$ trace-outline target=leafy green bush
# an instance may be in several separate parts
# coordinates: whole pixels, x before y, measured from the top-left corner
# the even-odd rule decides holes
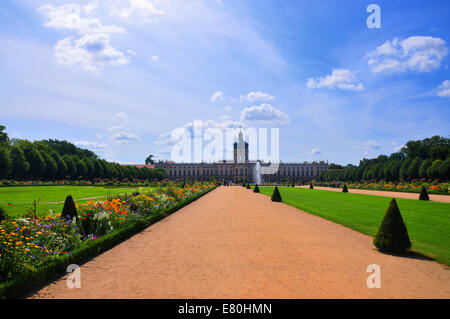
[[[427,191],[425,187],[426,186],[422,186],[421,191],[419,196],[419,200],[429,200],[429,196]]]
[[[258,185],[259,184],[255,184],[255,186],[253,192],[257,193],[261,193],[260,192]]]
[[[281,194],[280,193],[277,186],[275,186],[273,193],[271,197],[271,200],[277,202],[282,202]]]
[[[68,195],[65,200],[62,212],[61,214],[61,218],[70,219],[71,221],[74,217],[78,217],[78,216],[75,204],[73,199],[71,195]]]
[[[411,244],[406,227],[404,223],[395,199],[394,197],[390,203],[373,243],[379,250],[390,253],[403,253],[408,250],[411,246]]]

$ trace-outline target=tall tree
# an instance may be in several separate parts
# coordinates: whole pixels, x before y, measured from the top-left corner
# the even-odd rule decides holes
[[[420,166],[418,173],[419,178],[426,178],[428,177],[427,173],[427,169],[432,165],[432,163],[431,159],[425,159]]]
[[[54,158],[45,151],[41,150],[40,152],[46,164],[45,168],[44,177],[49,180],[54,179],[56,178],[58,170],[58,166],[57,163]]]
[[[408,179],[408,169],[412,161],[411,158],[407,158],[405,161],[404,160],[400,169],[399,176],[401,179],[406,180]]]
[[[443,161],[439,159],[436,159],[438,160],[433,161],[431,166],[427,169],[427,173],[428,177],[434,179],[438,179],[440,174],[440,173],[442,170],[441,166]]]
[[[12,164],[12,175],[13,179],[23,179],[27,176],[26,175],[30,168],[30,165],[28,161],[26,161],[25,155],[22,149],[19,145],[12,145],[10,148]]]
[[[394,160],[394,161],[391,167],[391,171],[390,174],[393,181],[398,181],[400,177],[400,171],[402,164],[402,160]]]
[[[145,163],[147,165],[153,165],[155,163],[154,158],[156,156],[152,155],[150,155],[146,158]]]
[[[67,166],[67,175],[68,175],[70,179],[75,179],[78,177],[76,164],[70,155],[67,154],[62,157]]]
[[[9,150],[5,147],[0,147],[0,179],[5,179],[10,177],[12,167],[12,163]]]
[[[417,157],[411,162],[407,170],[407,173],[409,180],[417,179],[419,176],[419,169],[422,162],[421,158]]]
[[[56,173],[56,177],[59,178],[64,179],[68,173],[68,167],[63,158],[55,151],[54,150],[51,154],[57,165],[58,169]]]
[[[6,132],[4,132],[6,128],[5,126],[1,125],[0,126],[0,146],[7,146],[9,143],[9,138]]]
[[[86,178],[88,173],[88,169],[85,163],[80,159],[76,156],[72,156],[76,167],[78,176],[77,175],[76,179],[84,179]]]
[[[42,177],[43,177],[44,173],[45,173],[46,163],[40,152],[39,153],[38,149],[32,144],[25,148],[24,151],[25,155],[28,162],[30,163],[29,176],[34,179],[38,179]]]
[[[91,179],[95,177],[95,166],[92,158],[87,158],[87,157],[82,160],[86,166],[87,170],[86,178]]]

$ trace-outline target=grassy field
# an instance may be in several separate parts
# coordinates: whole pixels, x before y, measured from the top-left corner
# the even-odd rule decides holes
[[[335,192],[322,190],[285,187],[279,187],[283,202],[305,211],[351,228],[367,235],[375,236],[383,218],[391,198],[378,196]],[[412,244],[412,250],[421,253],[450,266],[450,203],[433,202],[405,199],[396,199],[403,218],[407,227]],[[274,187],[260,187],[261,194],[271,195]]]
[[[49,209],[52,209],[59,214],[62,209],[63,203],[67,195],[72,195],[76,204],[85,203],[89,198],[98,197],[96,200],[101,200],[109,195],[130,193],[138,189],[134,187],[106,188],[108,187],[82,186],[27,186],[23,187],[0,187],[0,206],[4,208],[11,216],[23,216],[26,212],[26,208],[33,206],[33,200],[39,199],[37,211],[40,216],[48,214]]]

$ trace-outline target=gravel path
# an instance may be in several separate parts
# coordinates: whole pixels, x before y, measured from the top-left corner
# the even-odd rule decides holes
[[[414,199],[418,200],[420,194],[418,193],[399,192],[387,191],[368,190],[358,189],[348,189],[349,193],[355,193],[371,195],[389,197],[401,198],[410,199]],[[429,194],[430,201],[443,202],[450,203],[450,195],[445,195]],[[314,186],[314,189],[323,190],[342,192],[342,188],[323,187],[319,186]],[[309,184],[305,186],[295,186],[298,187],[305,188],[309,188]]]
[[[250,191],[241,187],[226,187],[222,186],[182,209],[87,263],[81,267],[81,288],[68,289],[64,277],[38,291],[32,298],[450,298],[450,269],[434,261],[386,255],[375,250],[370,237],[282,203],[271,202],[270,197]],[[370,263],[381,266],[381,288],[367,288],[366,281],[369,274],[365,271]]]

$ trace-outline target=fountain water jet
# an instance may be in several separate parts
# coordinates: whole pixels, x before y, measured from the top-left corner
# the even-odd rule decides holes
[[[261,185],[262,181],[261,172],[260,163],[261,162],[257,161],[255,167],[255,183],[259,185]]]

